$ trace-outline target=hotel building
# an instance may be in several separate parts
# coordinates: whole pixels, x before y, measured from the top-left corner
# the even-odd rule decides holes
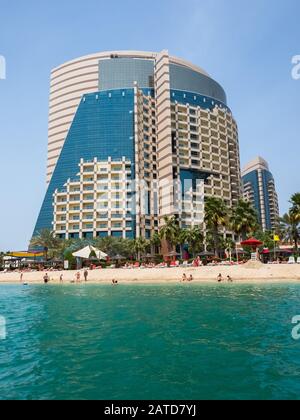
[[[192,64],[169,55],[167,51],[156,53],[125,51],[101,53],[76,59],[53,70],[51,76],[47,178],[47,191],[34,232],[34,236],[43,228],[53,229],[59,238],[84,238],[112,236],[127,238],[150,237],[164,222],[164,216],[176,215],[182,228],[199,225],[203,222],[204,210],[204,196],[214,196],[223,199],[230,206],[235,205],[241,196],[241,183],[238,129],[227,101],[223,88],[202,69]]]
[[[263,230],[275,230],[278,225],[279,215],[279,207],[274,178],[269,169],[268,163],[262,157],[258,157],[247,165],[242,172],[243,192],[245,200],[252,203],[258,214],[260,223]]]

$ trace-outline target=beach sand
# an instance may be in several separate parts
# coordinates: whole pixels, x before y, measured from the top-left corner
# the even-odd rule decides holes
[[[300,265],[261,265],[256,268],[244,266],[219,266],[215,267],[181,268],[149,269],[110,269],[89,271],[88,283],[95,284],[104,284],[111,283],[113,279],[117,280],[120,284],[125,283],[175,283],[181,280],[184,273],[188,276],[192,275],[195,283],[198,282],[217,282],[217,276],[221,273],[225,281],[228,275],[236,282],[249,282],[253,283],[276,282],[295,282],[300,281]],[[60,274],[63,274],[64,282],[67,284],[74,280],[77,271],[65,271],[63,272],[48,272],[50,279],[50,283],[59,283]],[[31,284],[38,284],[43,283],[44,272],[23,273],[23,282]],[[0,284],[16,284],[20,283],[20,272],[12,273],[0,273]],[[81,271],[81,279],[83,282],[83,271]]]

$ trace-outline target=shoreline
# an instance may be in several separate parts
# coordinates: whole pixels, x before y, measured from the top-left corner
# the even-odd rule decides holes
[[[207,284],[217,283],[217,277],[221,273],[224,279],[223,283],[227,283],[227,276],[230,276],[235,283],[295,283],[300,282],[300,265],[263,265],[258,268],[249,268],[245,266],[218,266],[214,267],[184,268],[144,269],[109,269],[89,271],[88,281],[87,284],[111,284],[112,280],[116,280],[121,284],[170,284],[179,283],[184,273],[188,276],[193,275],[194,281],[187,284]],[[20,281],[20,272],[14,272],[12,273],[0,273],[0,285],[7,284],[17,285],[22,283],[35,284],[43,284],[43,277],[46,272],[23,272],[23,282]],[[75,276],[78,271],[62,271],[53,272],[49,271],[50,284],[60,284],[59,279],[62,273],[64,280],[62,284],[72,284],[71,282],[75,280]],[[83,272],[81,269],[81,283],[76,284],[85,284],[83,277]]]

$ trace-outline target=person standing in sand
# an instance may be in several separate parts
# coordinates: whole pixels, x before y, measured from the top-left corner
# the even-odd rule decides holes
[[[76,282],[79,283],[81,282],[81,274],[82,273],[78,272],[76,274]]]
[[[23,275],[24,277],[23,272],[21,272],[20,277],[20,281],[22,284],[23,280]]]
[[[88,276],[89,274],[87,269],[85,269],[84,272],[84,277],[86,283],[88,280]]]
[[[63,274],[61,274],[60,277],[60,283],[63,283]]]
[[[45,284],[48,284],[50,279],[49,278],[48,273],[46,273],[43,278]]]

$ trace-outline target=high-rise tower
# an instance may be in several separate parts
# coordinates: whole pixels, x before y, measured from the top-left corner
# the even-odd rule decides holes
[[[200,68],[183,60],[169,56],[168,52],[154,53],[127,51],[101,53],[77,59],[52,70],[51,81],[47,177],[48,188],[35,229],[34,235],[43,228],[53,229],[58,237],[65,238],[108,236],[128,237],[149,236],[156,231],[166,215],[176,214],[182,227],[198,225],[203,219],[203,194],[224,199],[230,207],[236,204],[241,195],[240,159],[237,125],[227,104],[226,95],[222,87]]]
[[[274,178],[269,169],[268,163],[262,157],[258,157],[250,162],[244,169],[242,173],[243,189],[244,199],[252,203],[258,214],[260,223],[263,230],[275,230],[278,225],[279,217],[279,207]]]

